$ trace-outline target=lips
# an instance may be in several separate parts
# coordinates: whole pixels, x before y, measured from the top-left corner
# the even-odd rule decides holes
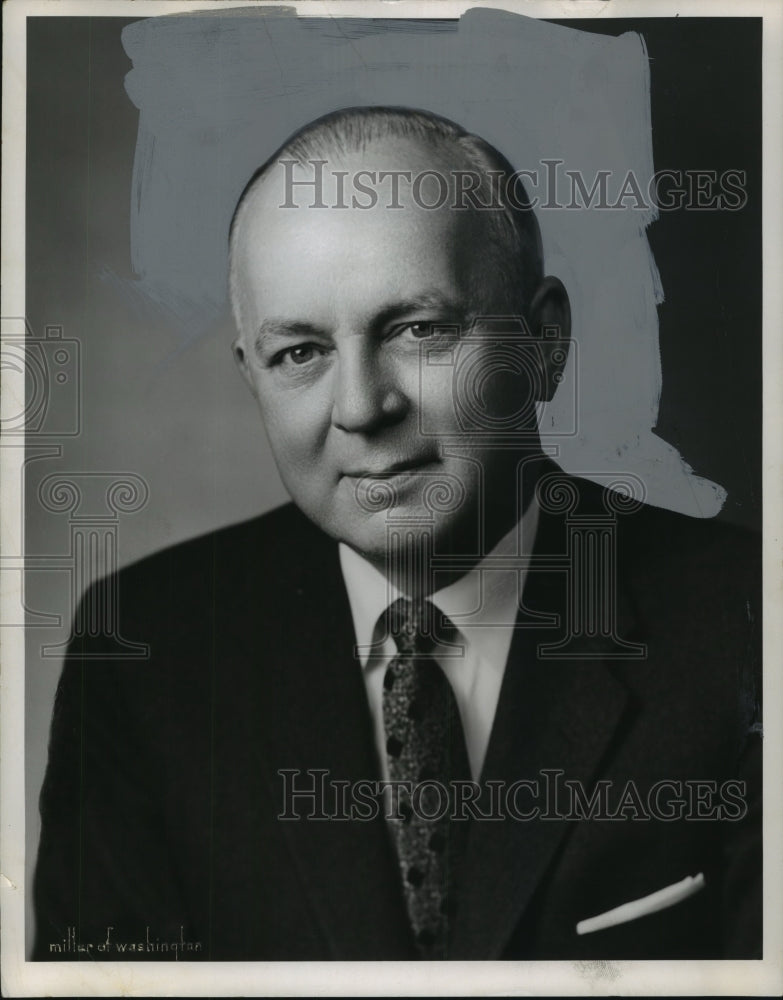
[[[420,457],[405,459],[376,468],[365,467],[347,470],[342,474],[349,478],[359,479],[370,478],[384,479],[403,474],[414,472],[432,464],[436,459],[432,456],[428,455]]]

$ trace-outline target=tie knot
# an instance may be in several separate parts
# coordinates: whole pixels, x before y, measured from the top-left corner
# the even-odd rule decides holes
[[[424,600],[415,602],[405,598],[399,598],[388,607],[387,614],[388,630],[395,642],[399,654],[403,656],[426,655],[430,653],[436,644],[435,634],[435,624],[436,610],[431,602]]]

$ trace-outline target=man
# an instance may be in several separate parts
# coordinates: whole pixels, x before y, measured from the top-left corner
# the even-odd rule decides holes
[[[507,161],[484,141],[430,113],[381,108],[339,111],[302,129],[256,173],[241,198],[231,228],[231,293],[237,324],[235,358],[256,399],[283,480],[296,505],[168,550],[123,571],[119,583],[122,630],[149,642],[148,663],[91,658],[91,637],[74,640],[57,694],[42,808],[43,828],[36,880],[37,957],[270,959],[665,958],[752,957],[760,954],[760,738],[756,721],[757,550],[743,533],[649,508],[561,472],[541,453],[535,403],[550,398],[565,362],[570,316],[565,288],[543,272],[537,223]]]

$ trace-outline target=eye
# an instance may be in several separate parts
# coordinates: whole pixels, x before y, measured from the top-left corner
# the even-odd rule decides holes
[[[415,339],[423,339],[432,336],[435,328],[435,324],[431,322],[421,321],[398,324],[392,331],[392,336],[398,336],[402,334],[409,334]]]
[[[291,348],[288,353],[288,356],[293,363],[299,365],[307,363],[313,358],[315,352],[313,345],[307,344]]]
[[[417,322],[408,325],[406,328],[415,338],[420,339],[428,337],[432,335],[434,324],[427,322]]]
[[[322,353],[314,344],[306,343],[291,347],[279,352],[273,359],[273,364],[278,365],[288,363],[299,366],[305,365],[312,361],[317,355]]]
[[[398,324],[391,332],[391,338],[402,337],[404,342],[428,340],[434,347],[438,345],[450,346],[460,337],[461,324],[452,320],[446,320],[441,317],[435,320],[415,321]]]

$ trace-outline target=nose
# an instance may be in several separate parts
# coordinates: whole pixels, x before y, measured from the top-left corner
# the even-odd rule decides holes
[[[349,350],[343,352],[337,363],[333,391],[332,424],[344,432],[370,434],[401,421],[409,409],[409,402],[393,372],[371,350]]]

